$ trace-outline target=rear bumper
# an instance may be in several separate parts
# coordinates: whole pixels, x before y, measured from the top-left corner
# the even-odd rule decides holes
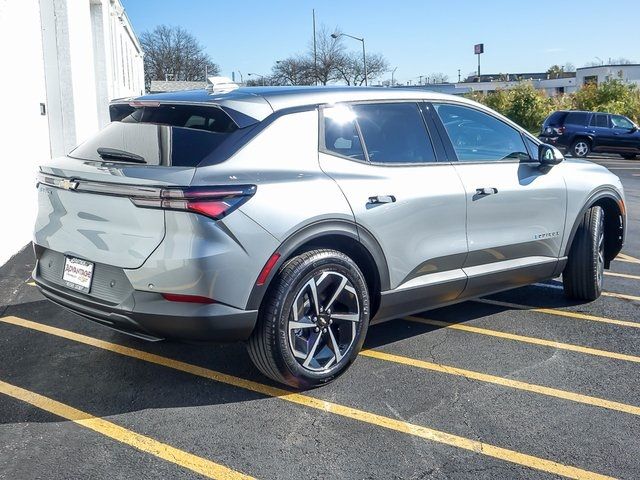
[[[547,144],[554,146],[562,151],[566,151],[568,149],[568,145],[566,143],[566,139],[561,136],[550,137],[546,136],[538,136],[539,140]]]
[[[221,304],[198,304],[179,302],[171,302],[163,299],[159,294],[135,291],[121,304],[113,305],[96,301],[90,297],[45,280],[38,273],[38,265],[35,266],[33,277],[42,294],[49,300],[86,318],[119,331],[147,340],[156,341],[168,338],[200,342],[225,342],[247,340],[251,334],[257,321],[257,311],[245,311]]]

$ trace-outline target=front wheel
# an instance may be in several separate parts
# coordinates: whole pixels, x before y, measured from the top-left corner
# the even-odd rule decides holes
[[[269,290],[261,308],[257,326],[248,342],[248,351],[253,362],[262,373],[276,381],[298,388],[311,388],[330,382],[346,370],[355,359],[362,346],[369,323],[369,296],[365,279],[355,262],[345,254],[334,250],[323,249],[306,252],[290,260],[282,267]]]
[[[570,149],[572,156],[579,158],[586,158],[589,154],[591,150],[590,144],[587,140],[583,139],[577,139],[572,145]]]
[[[601,295],[603,281],[605,258],[604,211],[601,207],[595,206],[586,211],[577,230],[569,253],[567,265],[563,273],[563,280],[564,292],[567,297],[574,299],[592,301],[596,299]]]

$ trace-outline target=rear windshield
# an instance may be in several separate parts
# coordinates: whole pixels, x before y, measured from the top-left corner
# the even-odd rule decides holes
[[[210,106],[173,105],[134,107],[127,105],[114,105],[109,109],[113,121],[97,134],[71,152],[69,156],[85,160],[133,163],[151,165],[195,167],[215,151],[238,127],[228,115],[219,108]]]
[[[562,125],[564,119],[567,115],[567,112],[565,112],[557,111],[548,116],[544,123],[544,126],[557,126]]]

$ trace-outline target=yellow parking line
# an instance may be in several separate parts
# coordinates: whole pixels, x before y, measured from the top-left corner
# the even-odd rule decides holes
[[[636,280],[640,280],[640,276],[636,275],[627,274],[615,272],[605,271],[605,275],[610,276],[620,277],[622,278]]]
[[[31,281],[30,282],[26,282],[27,285],[30,286],[34,287],[36,286],[35,282]]]
[[[631,295],[612,292],[607,292],[603,291],[602,294],[604,296],[623,299],[635,301],[640,301],[640,296]]]
[[[209,478],[229,480],[253,478],[208,460],[189,453],[135,432],[62,403],[50,398],[10,384],[0,380],[0,393],[4,394],[75,423],[124,444],[195,472]]]
[[[614,260],[617,260],[632,263],[640,264],[640,259],[631,256],[620,252]]]
[[[571,318],[598,322],[621,326],[636,328],[640,328],[640,322],[627,321],[614,319],[565,310],[549,308],[539,308],[527,305],[482,298],[484,299],[475,299],[474,302],[500,306],[515,309],[524,310]]]
[[[360,355],[422,369],[459,376],[469,379],[485,382],[562,399],[630,414],[640,415],[640,407],[591,396],[584,395],[572,392],[491,375],[464,369],[415,359],[374,350],[362,350]]]
[[[263,384],[191,364],[83,335],[16,317],[3,317],[0,321],[6,323],[24,327],[148,362],[177,370],[272,397],[276,397],[289,402],[413,436],[481,454],[530,468],[575,479],[608,479],[612,478],[582,469],[470,439],[361,410]]]
[[[640,363],[640,357],[636,356],[612,352],[591,348],[533,337],[530,337],[487,329],[466,325],[422,318],[420,317],[410,316],[404,318],[410,321],[457,330],[507,339],[527,343],[582,353],[597,356],[633,362]]]

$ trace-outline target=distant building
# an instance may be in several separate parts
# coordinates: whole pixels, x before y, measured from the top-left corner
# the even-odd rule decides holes
[[[494,74],[482,74],[479,82],[477,76],[470,76],[464,82],[456,84],[461,88],[467,88],[471,91],[477,91],[485,93],[497,90],[504,90],[513,88],[518,85],[521,81],[529,81],[535,89],[542,90],[549,96],[553,96],[566,93],[571,93],[577,90],[578,86],[575,72],[566,72],[561,74],[559,78],[550,78],[549,73],[537,73]]]
[[[580,86],[590,83],[594,83],[599,84],[612,79],[619,79],[627,83],[634,83],[640,87],[640,64],[623,64],[621,65],[606,65],[578,68],[576,71],[577,84]]]
[[[3,157],[8,180],[0,191],[1,220],[6,229],[0,239],[0,265],[30,240],[37,200],[35,185],[37,166],[48,161],[50,157],[63,155],[109,122],[108,103],[112,98],[144,94],[143,52],[120,0],[0,0],[0,61],[3,67],[0,84],[3,95],[2,105],[4,114],[0,116]]]

